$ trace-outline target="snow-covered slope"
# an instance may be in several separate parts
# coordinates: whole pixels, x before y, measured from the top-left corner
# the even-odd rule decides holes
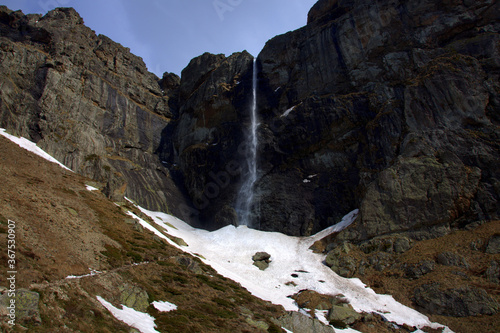
[[[5,129],[0,128],[0,135],[4,136],[21,147],[51,162],[55,163],[59,165],[63,168],[67,170],[72,171],[67,167],[36,145],[35,143],[25,138],[21,137],[17,137],[7,133]]]
[[[358,279],[348,279],[340,277],[323,264],[324,255],[313,253],[309,248],[316,241],[349,225],[356,218],[358,211],[354,211],[345,216],[341,222],[311,237],[292,237],[279,233],[254,230],[244,226],[237,227],[228,226],[213,232],[193,228],[184,222],[170,215],[146,210],[141,208],[142,212],[151,217],[157,225],[166,230],[170,235],[181,238],[187,243],[188,247],[180,247],[185,251],[198,256],[224,276],[238,282],[255,296],[282,305],[288,310],[300,311],[295,302],[290,296],[302,290],[307,289],[330,295],[343,294],[357,312],[374,312],[382,315],[390,321],[397,323],[420,327],[428,326],[436,328],[444,326],[432,322],[422,314],[395,301],[392,296],[377,294]],[[268,269],[262,271],[252,264],[252,256],[258,251],[265,251],[271,255],[271,263]],[[144,226],[149,224],[145,221],[140,221]],[[451,332],[447,327],[443,332]]]

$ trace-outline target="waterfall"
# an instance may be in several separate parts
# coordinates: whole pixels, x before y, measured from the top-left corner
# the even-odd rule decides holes
[[[257,179],[257,147],[258,143],[257,134],[258,123],[257,110],[257,63],[255,57],[253,61],[252,86],[252,100],[250,108],[250,125],[247,131],[244,146],[245,146],[244,153],[246,169],[243,169],[243,175],[242,173],[243,182],[238,194],[236,205],[236,212],[237,210],[240,225],[244,225],[251,226],[252,218],[252,207],[254,196],[254,185]]]

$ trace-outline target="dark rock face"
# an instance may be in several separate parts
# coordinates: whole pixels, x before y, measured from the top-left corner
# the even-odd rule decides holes
[[[243,129],[247,122],[250,106],[252,67],[253,57],[247,52],[233,54],[228,57],[206,53],[195,59],[183,70],[180,85],[180,115],[172,127],[172,143],[164,150],[172,152],[166,158],[172,165],[193,202],[191,209],[185,212],[183,218],[200,220],[205,228],[214,229],[230,224],[237,224],[237,218],[233,209],[235,197],[238,190],[243,166]]]
[[[259,169],[254,208],[259,217],[254,227],[297,235],[310,235],[339,221],[348,212],[360,207],[358,220],[339,234],[329,248],[347,242],[360,244],[376,237],[396,235],[404,243],[392,244],[394,252],[406,251],[412,239],[420,240],[440,236],[478,221],[499,218],[500,171],[498,164],[500,109],[499,3],[491,0],[467,1],[416,1],[320,0],[310,11],[306,27],[270,39],[258,57]],[[74,170],[104,183],[107,194],[118,200],[125,195],[152,209],[167,210],[192,223],[211,229],[238,223],[234,205],[245,169],[245,130],[248,126],[252,84],[252,56],[246,52],[226,56],[206,53],[192,60],[180,77],[167,73],[160,79],[147,71],[143,61],[119,45],[85,27],[80,16],[73,9],[56,9],[43,17],[13,12],[4,7],[0,11],[1,100],[0,126],[31,139]]]
[[[55,9],[44,16],[36,15],[26,15],[0,7],[0,73],[0,83],[2,87],[0,94],[0,125],[15,134],[29,138],[73,170],[105,184],[104,189],[113,200],[123,200],[124,194],[147,208],[176,212],[176,206],[183,201],[183,197],[172,180],[167,169],[156,154],[163,139],[162,133],[177,112],[174,102],[180,79],[174,74],[166,74],[161,81],[153,74],[148,72],[142,59],[131,54],[129,50],[101,35],[97,37],[94,32],[83,24],[83,20],[73,9],[65,8]]]
[[[343,214],[360,207],[360,216],[356,222],[337,236],[336,245],[346,241],[359,243],[381,235],[402,234],[414,239],[434,238],[478,220],[497,218],[499,213],[498,124],[499,105],[498,98],[500,60],[499,45],[498,4],[489,0],[471,2],[387,1],[382,2],[321,0],[310,10],[307,27],[271,39],[259,55],[260,72],[259,109],[263,120],[259,134],[262,177],[258,183],[257,203],[261,215],[260,228],[298,235],[311,234],[339,220]]]

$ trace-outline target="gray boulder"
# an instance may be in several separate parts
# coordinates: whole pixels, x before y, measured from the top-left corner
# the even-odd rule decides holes
[[[499,254],[500,252],[500,236],[499,234],[495,234],[497,235],[492,236],[488,242],[488,244],[485,252],[489,254]]]
[[[270,262],[271,255],[265,252],[258,252],[252,256],[253,264],[253,265],[257,266],[260,270],[264,270],[268,268],[271,261]]]
[[[461,317],[483,315],[491,315],[495,314],[499,311],[500,306],[485,290],[471,286],[443,290],[437,282],[433,284],[425,284],[415,289],[414,293],[415,303],[426,310],[430,313],[448,316]]]

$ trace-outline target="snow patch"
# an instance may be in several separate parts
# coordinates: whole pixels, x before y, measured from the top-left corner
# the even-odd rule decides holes
[[[86,189],[89,191],[99,191],[99,189],[89,185],[86,185]]]
[[[97,300],[109,311],[111,312],[114,317],[132,327],[136,328],[142,333],[159,333],[156,329],[155,318],[150,315],[146,313],[140,312],[124,305],[121,305],[123,309],[119,309],[115,307],[110,303],[105,300],[101,297],[97,295]]]
[[[89,268],[90,272],[89,274],[82,275],[78,276],[72,275],[67,276],[65,279],[79,279],[87,277],[91,277],[103,273],[100,271],[94,270]]]
[[[286,117],[294,110],[295,106],[294,106],[290,108],[285,111],[280,117]]]
[[[153,301],[155,302],[151,303],[158,311],[163,312],[168,312],[177,310],[177,306],[174,304],[164,301],[161,302],[157,301]]]
[[[316,318],[322,322],[324,324],[328,326],[330,325],[328,319],[326,318],[328,313],[328,310],[315,310],[315,314]]]
[[[53,163],[55,163],[59,165],[66,170],[73,171],[67,167],[36,145],[35,143],[25,138],[21,137],[17,137],[7,133],[5,129],[0,128],[0,135],[2,135],[8,139],[15,143],[21,147]]]

